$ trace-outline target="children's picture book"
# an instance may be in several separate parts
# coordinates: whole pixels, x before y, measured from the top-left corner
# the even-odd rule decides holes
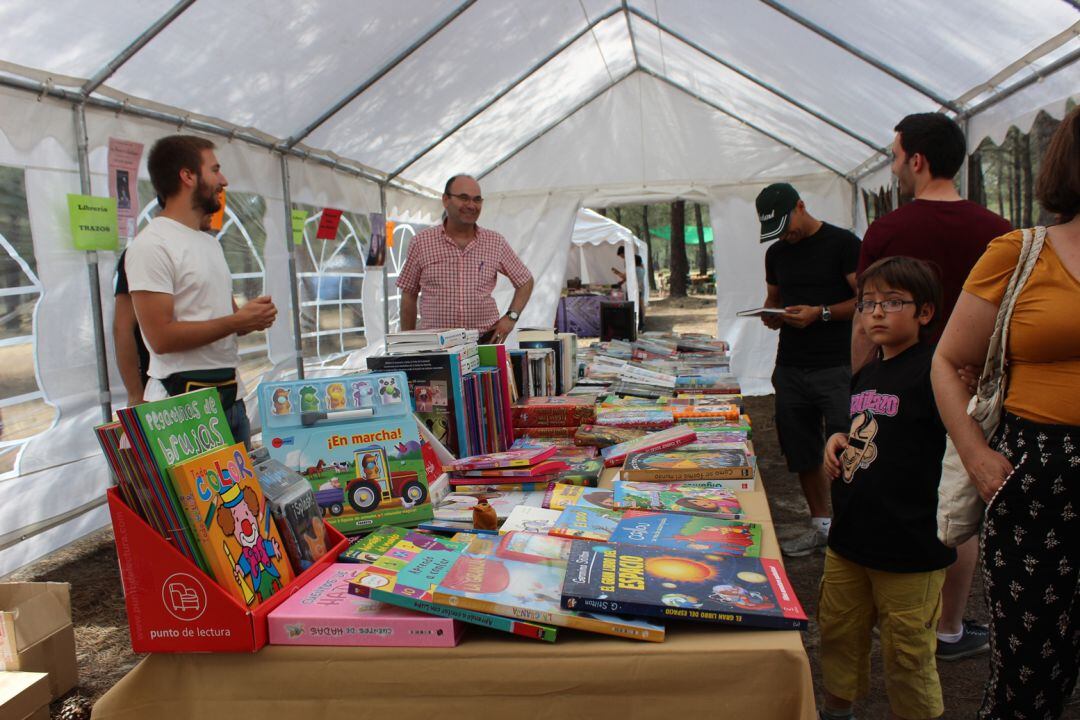
[[[267,618],[270,644],[286,645],[381,646],[400,647],[455,647],[461,638],[464,625],[451,619],[403,609],[349,593],[349,581],[358,574],[358,564],[334,563],[270,613]]]
[[[309,567],[327,552],[326,535],[322,515],[310,486],[306,479],[270,457],[264,447],[250,454],[255,473],[279,532],[285,543],[287,554],[297,575]]]
[[[760,524],[720,518],[640,510],[628,510],[622,513],[617,525],[610,534],[610,542],[671,548],[691,552],[714,553],[737,557],[759,557],[761,549],[761,528]]]
[[[206,452],[233,444],[233,438],[224,414],[216,388],[205,388],[200,390],[117,410],[126,440],[131,445],[134,477],[145,490],[143,494],[153,525],[164,538],[206,572],[211,572],[187,515],[180,505],[169,475],[169,467]]]
[[[572,539],[607,541],[612,535],[624,514],[620,511],[596,508],[578,505],[573,505],[563,509],[559,515],[552,528],[548,531],[550,535]]]
[[[596,487],[604,467],[603,459],[590,459],[571,463],[569,468],[554,475],[553,481],[560,483],[581,485],[591,487]]]
[[[569,463],[559,460],[546,460],[530,466],[520,467],[503,467],[486,469],[454,471],[455,477],[478,478],[505,478],[512,477],[522,479],[518,481],[525,481],[531,476],[556,474],[570,469]]]
[[[308,479],[325,521],[345,534],[358,534],[386,524],[409,525],[432,518],[427,472],[419,434],[408,395],[408,384],[403,371],[279,382],[263,382],[259,387],[259,401],[264,443],[272,457]]]
[[[577,429],[577,426],[557,427],[535,427],[519,426],[514,428],[514,442],[525,440],[536,440],[550,442],[566,441],[572,439]]]
[[[526,468],[540,463],[555,454],[557,447],[553,444],[547,444],[528,449],[512,450],[504,452],[473,456],[461,459],[444,466],[444,471],[456,473],[466,471],[500,468]]]
[[[176,493],[192,527],[214,579],[245,607],[253,608],[293,581],[294,574],[285,552],[285,547],[270,512],[243,443],[238,443],[173,465],[170,471]]]
[[[560,592],[567,569],[563,561],[516,551],[508,554],[504,545],[487,538],[476,538],[456,561],[432,593],[436,602],[472,610],[633,639],[660,642],[664,636],[664,628],[644,620],[570,611],[560,607]],[[513,538],[522,533],[512,533],[502,537]],[[555,539],[547,536],[545,542]]]
[[[496,512],[497,516],[501,519],[506,519],[514,508],[523,505],[540,508],[546,491],[519,492],[498,490],[494,492],[486,492],[475,494],[456,492],[451,492],[434,511],[435,518],[440,520],[471,521],[473,516],[472,509],[478,502],[478,498],[482,495]]]
[[[717,518],[738,519],[742,518],[742,509],[736,492],[720,488],[700,486],[696,483],[661,483],[624,481],[616,480],[612,483],[614,507],[623,510],[650,510]]]
[[[603,448],[601,454],[604,460],[605,467],[616,467],[622,465],[629,455],[636,452],[666,450],[688,444],[696,440],[696,434],[694,430],[682,425],[651,433],[627,442]]]
[[[452,489],[458,493],[474,495],[479,494],[491,495],[506,492],[520,492],[524,493],[537,492],[545,492],[553,480],[549,480],[546,475],[538,479],[533,477],[529,482],[495,483],[487,483],[481,478],[472,478],[469,484],[456,484]]]
[[[507,533],[513,531],[547,534],[556,523],[560,516],[559,511],[542,508],[526,506],[520,506],[513,509],[510,514],[500,527],[500,533]]]
[[[497,535],[500,531],[489,529],[481,529],[473,527],[472,523],[467,521],[450,521],[435,519],[417,524],[418,530],[451,535],[451,539],[457,539],[452,536],[482,534]]]
[[[614,508],[613,492],[609,490],[553,482],[549,484],[548,488],[543,497],[542,506],[553,510],[561,510],[574,505],[592,508],[609,510]]]
[[[662,548],[587,541],[573,541],[560,603],[568,610],[621,613],[649,617],[672,618],[749,627],[804,630],[807,626],[807,618],[779,561],[764,558],[728,557],[715,553],[698,553]]]
[[[446,575],[467,547],[465,543],[417,533],[411,533],[374,563],[356,573],[349,583],[349,592],[364,597],[402,607],[457,620],[539,640],[554,642],[558,631],[550,626],[514,617],[504,617],[439,603],[433,596],[433,589]]]
[[[644,429],[649,430],[658,430],[672,427],[675,423],[672,415],[669,411],[650,410],[614,409],[612,410],[602,410],[597,413],[595,424],[601,426]]]
[[[339,555],[338,561],[348,563],[360,563],[369,564],[374,562],[410,532],[407,528],[396,526],[382,526],[374,531],[353,541],[344,552]]]
[[[634,440],[646,434],[646,430],[638,428],[625,428],[591,425],[584,425],[577,429],[574,435],[574,443],[581,446],[590,446],[602,448]]]
[[[633,481],[644,481],[667,482],[727,479],[744,480],[753,479],[754,469],[745,451],[739,450],[716,450],[690,451],[676,448],[664,450],[647,450],[634,452],[627,455],[623,464],[622,479]]]
[[[671,408],[672,415],[676,422],[681,422],[685,420],[709,418],[715,418],[732,421],[737,420],[740,414],[738,406],[729,404],[716,404],[714,405],[702,405],[680,406]]]

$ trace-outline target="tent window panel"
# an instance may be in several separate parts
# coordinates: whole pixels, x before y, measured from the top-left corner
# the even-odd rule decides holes
[[[397,279],[404,266],[411,240],[421,228],[412,224],[401,221],[394,221],[393,243],[387,255],[387,297],[389,326],[386,331],[393,332],[400,330],[400,292],[396,286]]]
[[[54,421],[55,409],[44,401],[36,378],[33,346],[34,324],[33,313],[41,294],[40,283],[37,276],[23,169],[0,165],[0,301],[0,474],[12,472],[22,441],[48,429]]]
[[[322,359],[366,345],[361,301],[368,253],[371,243],[371,219],[367,213],[347,211],[342,213],[336,236],[331,241],[316,238],[323,212],[322,208],[294,203],[293,208],[307,211],[302,244],[295,254],[300,308],[302,351],[305,357]]]

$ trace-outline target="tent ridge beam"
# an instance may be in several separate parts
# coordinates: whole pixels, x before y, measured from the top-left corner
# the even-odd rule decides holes
[[[641,72],[669,85],[704,104],[780,144],[829,170],[842,178],[849,180],[848,175],[813,155],[799,148],[790,142],[737,115],[731,111],[706,98],[675,81],[646,68],[641,68]]]
[[[968,119],[999,103],[1018,92],[1073,64],[1080,59],[1080,49],[1077,49],[1041,69],[1036,70],[1030,75],[1000,90],[990,97],[973,106],[964,112],[961,117]]]
[[[527,80],[600,24],[622,10],[614,7],[591,22],[583,29],[561,44],[554,50],[473,111],[449,130],[442,134],[439,138],[422,149],[389,173],[388,179],[393,180],[410,167],[508,94],[517,87]]]
[[[630,16],[631,11],[628,5],[628,0],[622,0],[621,4],[621,8],[626,18],[627,28],[630,39],[634,62],[635,67],[640,68],[641,64],[631,21]]]
[[[563,123],[596,99],[618,85],[632,75],[639,68],[631,67],[632,68],[617,79],[610,82],[562,115],[558,120],[531,136],[525,141],[517,146],[509,153],[505,155],[478,175],[476,179],[479,181],[521,152],[529,146]]]
[[[637,9],[629,9],[629,12],[719,64],[791,105],[821,121],[884,156],[889,154],[886,149],[821,112],[810,107],[771,84],[757,77],[740,67],[722,58],[656,19],[651,18]]]
[[[302,141],[360,95],[393,70],[478,1],[476,0],[465,0],[420,37],[387,63],[374,74],[321,114],[311,123],[284,141],[283,145],[284,149],[290,149]]]
[[[88,80],[82,87],[80,91],[83,96],[88,96],[98,88],[132,57],[151,41],[193,4],[196,0],[180,0],[128,46]]]
[[[99,96],[84,97],[79,93],[37,81],[10,76],[0,75],[0,86],[28,92],[40,97],[47,95],[75,105],[81,104],[163,123],[175,128],[184,127],[232,140],[238,140],[247,144],[319,164],[377,184],[386,181],[383,177],[350,162],[345,162],[324,154],[298,148],[284,149],[276,142],[229,127],[172,113],[146,108],[132,103]],[[391,185],[407,193],[423,195],[431,189],[412,186],[402,181],[393,181]]]
[[[792,10],[776,0],[759,0],[759,1],[819,36],[897,80],[912,89],[933,100],[942,106],[957,114],[961,113],[962,109],[953,102],[928,87],[869,54],[810,20]]]

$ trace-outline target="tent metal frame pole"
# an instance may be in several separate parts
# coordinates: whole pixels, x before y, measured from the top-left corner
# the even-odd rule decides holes
[[[88,80],[82,87],[80,91],[82,95],[89,96],[124,64],[160,33],[195,2],[195,0],[180,0],[127,47]]]
[[[935,91],[869,54],[810,20],[792,10],[776,0],[758,0],[764,4],[810,31],[872,66],[912,89],[933,100],[942,106],[957,114],[962,113],[962,108]]]
[[[510,152],[475,177],[478,182],[549,132],[560,125],[593,101],[613,88],[640,69],[631,66],[631,69],[616,80],[612,80],[599,90],[591,94],[583,101],[577,104],[558,119],[541,130],[536,132]]]
[[[739,66],[724,59],[658,20],[651,18],[636,8],[631,8],[627,11],[712,60],[775,96],[882,155],[888,156],[888,151],[884,148],[828,116],[810,107],[773,85],[755,76]]]
[[[966,110],[962,115],[965,120],[971,118],[1022,90],[1071,65],[1080,59],[1080,48],[1062,57],[1045,67],[1035,71],[1030,75],[1002,89],[997,93]]]
[[[853,233],[858,223],[858,212],[859,190],[857,182],[849,179],[849,181],[851,188],[851,200],[852,204],[851,213],[851,229]]]
[[[102,420],[107,423],[112,421],[112,409],[107,354],[103,318],[100,283],[98,268],[98,255],[96,251],[89,251],[86,255],[96,358],[97,377]],[[88,138],[84,103],[78,103],[73,108],[81,194],[90,195],[92,191],[88,154]]]
[[[1036,62],[1066,44],[1070,42],[1080,34],[1080,21],[1072,26],[1046,41],[1031,51],[1012,62],[986,81],[978,84],[953,100],[957,103],[967,105],[975,98],[985,93],[992,93],[1002,86],[1004,82],[1014,77],[1025,68],[1031,66]]]
[[[389,243],[393,238],[384,238],[384,245],[387,249],[384,255],[384,261],[381,267],[383,295],[382,309],[383,313],[384,331],[384,336],[383,340],[384,352],[388,351],[388,347],[387,338],[390,332],[389,309],[389,297],[387,261],[389,254]],[[386,234],[387,211],[386,188],[386,184],[384,183],[379,185],[380,213],[381,213],[384,225],[383,233]]]
[[[723,114],[818,164],[844,179],[850,179],[847,175],[831,165],[789,142],[751,122],[744,119],[727,109],[674,81],[645,68],[640,68],[641,72],[667,84]]]
[[[243,131],[237,128],[167,112],[155,110],[100,96],[83,97],[80,93],[60,88],[34,80],[0,75],[0,86],[29,92],[39,97],[48,96],[74,104],[82,103],[89,106],[163,123],[178,129],[186,127],[192,130],[225,138],[230,141],[238,140],[250,145],[318,164],[376,184],[386,181],[384,177],[358,166],[351,161],[345,162],[324,154],[299,148],[284,149],[277,142]],[[418,186],[411,187],[408,183],[396,180],[391,185],[407,193],[435,198],[439,196],[429,188]]]
[[[435,141],[425,147],[389,173],[387,179],[392,180],[396,178],[404,171],[456,133],[462,128],[484,112],[544,67],[580,39],[590,32],[598,25],[613,16],[621,12],[620,8],[614,8],[599,17],[566,41],[489,99],[443,134]]]
[[[351,102],[398,66],[478,1],[476,0],[465,0],[436,24],[366,80],[322,113],[311,123],[281,143],[285,149],[290,149],[303,140]]]
[[[283,195],[283,205],[285,221],[285,236],[288,253],[288,267],[290,286],[290,296],[295,366],[297,373],[297,379],[305,379],[301,327],[299,294],[295,255],[295,243],[293,239],[292,222],[292,204],[287,154],[279,154]]]
[[[641,66],[635,37],[630,16],[630,9],[628,5],[628,0],[622,0],[621,4],[621,8],[626,18],[628,33],[630,38],[635,67],[640,67]]]
[[[965,140],[965,147],[964,158],[959,171],[960,175],[959,182],[959,193],[962,198],[966,199],[970,199],[969,175],[969,168],[971,160],[971,155],[967,150],[966,144],[969,130],[969,120],[966,118],[961,118],[959,123]]]

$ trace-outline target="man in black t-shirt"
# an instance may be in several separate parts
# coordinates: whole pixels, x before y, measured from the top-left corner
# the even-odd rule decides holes
[[[117,363],[128,397],[128,406],[142,403],[143,393],[148,378],[149,352],[143,340],[133,308],[125,266],[126,249],[118,260],[116,272],[113,334]]]
[[[766,251],[767,307],[786,309],[786,315],[761,318],[769,328],[780,330],[779,346],[772,380],[775,392],[777,432],[789,470],[797,473],[810,510],[812,528],[804,534],[780,544],[785,555],[802,556],[825,547],[830,524],[829,487],[822,465],[825,438],[831,433],[847,431],[850,372],[849,351],[860,241],[853,233],[813,218],[791,184],[779,183],[763,189],[756,201],[761,228],[761,242],[779,240]]]

